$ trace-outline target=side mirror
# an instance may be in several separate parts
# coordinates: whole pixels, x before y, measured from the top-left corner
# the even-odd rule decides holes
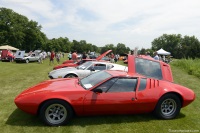
[[[95,89],[93,92],[97,94],[99,93],[103,93],[102,89]]]

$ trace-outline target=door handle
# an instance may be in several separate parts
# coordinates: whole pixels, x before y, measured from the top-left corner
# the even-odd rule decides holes
[[[133,101],[136,99],[134,98],[130,99]]]

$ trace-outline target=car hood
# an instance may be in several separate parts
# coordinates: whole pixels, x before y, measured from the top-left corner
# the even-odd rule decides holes
[[[56,69],[50,72],[49,75],[56,73],[61,73],[69,71],[76,71],[78,69],[74,67],[68,67],[64,68]]]
[[[57,66],[54,67],[54,69],[57,69],[67,67],[76,67],[78,65],[75,63],[68,63],[64,64],[61,64]]]
[[[78,83],[78,79],[76,78],[64,78],[62,79],[58,79],[48,80],[40,83],[34,86],[27,89],[20,94],[21,96],[24,95],[31,94],[40,93],[48,91],[50,92],[61,91],[77,91],[85,89],[81,87]]]
[[[105,52],[96,58],[97,61],[100,60],[109,53],[113,51],[111,50],[109,50]]]

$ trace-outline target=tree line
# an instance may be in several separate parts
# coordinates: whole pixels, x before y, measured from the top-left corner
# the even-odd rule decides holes
[[[69,52],[75,50],[80,53],[91,51],[96,51],[94,52],[102,53],[110,49],[115,53],[120,54],[128,53],[131,49],[122,43],[118,43],[116,47],[114,44],[107,44],[102,47],[98,47],[94,44],[88,43],[84,40],[78,41],[75,40],[71,41],[66,37],[62,37],[50,39],[47,38],[46,34],[41,31],[42,27],[38,22],[29,19],[25,16],[19,14],[10,9],[4,8],[0,8],[0,45],[10,45],[18,48],[27,52],[38,49],[48,51],[54,50],[55,51]],[[152,41],[152,47],[149,49],[143,49],[139,50],[141,54],[143,54],[148,51],[152,53],[157,50],[161,48],[165,49],[167,51],[171,52],[172,56],[176,58],[193,58],[200,57],[200,43],[198,39],[194,36],[186,36],[182,37],[179,33],[178,35],[174,34],[170,35],[164,34],[157,38]]]
[[[182,37],[182,35],[178,34],[170,34],[172,35],[163,34],[163,35],[157,38],[152,41],[152,50],[157,50],[161,48],[165,49],[167,51],[171,52],[171,56],[172,55],[176,58],[195,58],[200,58],[200,43],[198,39],[194,36],[186,36]]]
[[[116,48],[113,44],[111,44],[106,45],[103,47],[97,47],[97,46],[90,43],[88,43],[84,40],[79,41],[73,40],[72,42],[66,37],[62,37],[50,39],[48,39],[46,35],[41,31],[42,27],[42,26],[37,23],[36,21],[30,20],[26,17],[17,13],[10,9],[4,8],[0,8],[0,45],[10,45],[22,50],[24,50],[28,52],[34,50],[38,49],[46,51],[52,51],[50,50],[65,52],[71,52],[75,50],[79,53],[87,52],[90,51],[94,51],[100,53],[102,53],[109,49],[113,50],[114,53],[128,53],[130,49],[123,44],[119,43]]]

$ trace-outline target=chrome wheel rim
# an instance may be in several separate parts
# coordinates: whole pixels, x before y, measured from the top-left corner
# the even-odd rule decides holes
[[[67,111],[65,107],[63,105],[59,104],[53,104],[51,105],[47,108],[45,112],[45,116],[48,122],[50,122],[52,124],[59,124],[63,122],[67,117]]]
[[[177,108],[177,105],[174,99],[169,99],[171,98],[164,100],[161,105],[161,113],[166,116],[170,116],[173,115]]]

